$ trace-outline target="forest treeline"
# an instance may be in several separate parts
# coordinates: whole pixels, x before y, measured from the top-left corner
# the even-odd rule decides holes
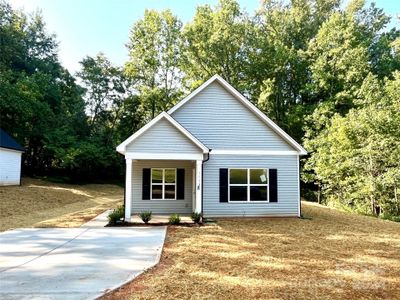
[[[24,173],[30,175],[60,176],[72,181],[107,180],[123,177],[124,162],[114,147],[160,112],[169,108],[191,90],[215,74],[219,74],[241,92],[310,152],[302,161],[302,179],[303,193],[307,198],[363,213],[396,219],[400,214],[400,30],[387,27],[391,19],[373,3],[368,6],[361,0],[349,1],[345,7],[339,0],[318,0],[264,1],[258,10],[250,15],[233,0],[222,0],[215,6],[203,5],[198,7],[192,20],[185,24],[169,10],[160,11],[146,10],[143,17],[133,24],[126,45],[130,56],[123,66],[115,66],[100,52],[96,57],[82,57],[80,72],[71,75],[61,64],[57,55],[58,47],[56,36],[47,32],[44,21],[40,14],[29,15],[13,9],[7,2],[0,1],[0,97],[1,127],[17,139],[27,150],[24,156]]]

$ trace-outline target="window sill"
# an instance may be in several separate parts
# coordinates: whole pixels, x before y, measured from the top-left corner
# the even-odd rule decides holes
[[[270,201],[263,201],[265,200],[261,201],[230,201],[229,199],[228,203],[240,203],[238,204],[249,203],[253,204],[256,203],[270,203]]]
[[[184,199],[150,199],[150,201],[175,201],[182,200]],[[143,200],[142,198],[142,201],[149,201],[147,200]]]

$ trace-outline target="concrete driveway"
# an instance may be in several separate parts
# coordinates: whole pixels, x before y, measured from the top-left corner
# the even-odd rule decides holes
[[[166,231],[166,227],[115,228],[79,228],[63,229],[59,228],[43,229],[24,229],[8,231],[0,233],[0,299],[94,299],[110,289],[115,288],[132,279],[148,268],[158,263],[162,249]]]

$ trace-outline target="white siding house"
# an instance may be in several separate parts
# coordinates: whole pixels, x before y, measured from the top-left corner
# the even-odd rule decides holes
[[[21,157],[23,152],[23,148],[3,130],[0,128],[0,185],[19,185],[21,181]]]
[[[215,75],[167,112],[163,112],[117,147],[117,151],[126,157],[126,183],[125,218],[128,222],[132,214],[147,210],[160,214],[200,212],[206,217],[211,216],[300,216],[299,163],[299,156],[307,153],[302,147],[237,91],[219,76]]]

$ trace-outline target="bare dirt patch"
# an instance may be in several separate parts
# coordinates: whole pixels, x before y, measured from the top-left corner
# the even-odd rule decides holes
[[[170,227],[160,264],[124,286],[105,296],[101,299],[279,299],[400,299],[400,224],[368,217],[351,214],[309,203],[303,203],[303,212],[308,219],[283,218],[229,219],[218,219],[218,226],[205,227]]]
[[[39,179],[23,178],[21,186],[4,186],[0,187],[0,231],[14,228],[25,227],[77,227],[109,208],[122,204],[123,194],[123,188],[116,185],[104,184],[73,185],[65,184],[58,184],[45,181]]]

